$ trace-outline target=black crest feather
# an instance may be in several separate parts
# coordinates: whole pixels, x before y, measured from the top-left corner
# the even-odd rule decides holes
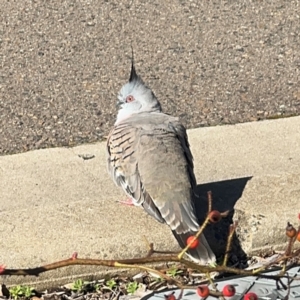
[[[134,58],[133,47],[131,47],[132,51],[131,66],[131,71],[129,81],[130,82],[136,81],[138,78],[138,76],[135,69],[134,64]]]

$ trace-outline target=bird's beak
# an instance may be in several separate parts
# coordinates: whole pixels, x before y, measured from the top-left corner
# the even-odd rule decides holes
[[[122,103],[123,102],[117,101],[116,104],[116,108],[119,109],[121,107]]]

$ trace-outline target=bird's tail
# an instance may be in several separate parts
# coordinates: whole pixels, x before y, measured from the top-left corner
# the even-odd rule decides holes
[[[215,263],[216,259],[215,255],[211,249],[204,235],[202,233],[198,239],[199,241],[199,245],[194,249],[190,249],[186,252],[190,257],[194,261],[203,265],[206,265],[210,263]],[[187,245],[187,238],[196,234],[196,232],[190,232],[182,234],[178,234],[174,231],[172,231],[181,248],[185,248]]]

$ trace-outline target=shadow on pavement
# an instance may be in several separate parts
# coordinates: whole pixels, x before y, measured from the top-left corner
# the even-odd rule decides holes
[[[194,202],[196,210],[197,217],[201,225],[202,224],[206,216],[208,208],[207,192],[211,190],[213,199],[212,204],[212,209],[215,210],[223,211],[230,210],[229,215],[216,224],[209,224],[204,232],[212,249],[216,255],[218,259],[221,259],[224,255],[226,247],[226,243],[230,224],[233,224],[234,207],[236,203],[242,195],[244,189],[247,183],[252,177],[246,177],[235,179],[197,185],[196,190],[197,197],[194,198]],[[242,267],[245,266],[247,259],[247,255],[243,250],[235,233],[233,240],[232,247],[229,258],[229,264],[238,264]]]

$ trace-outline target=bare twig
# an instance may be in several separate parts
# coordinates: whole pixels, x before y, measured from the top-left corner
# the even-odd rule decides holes
[[[228,257],[231,249],[232,243],[232,239],[236,229],[238,222],[237,224],[237,221],[233,223],[235,224],[231,224],[229,228],[229,232],[227,240],[225,253],[223,261],[223,266],[226,266],[228,261]]]

